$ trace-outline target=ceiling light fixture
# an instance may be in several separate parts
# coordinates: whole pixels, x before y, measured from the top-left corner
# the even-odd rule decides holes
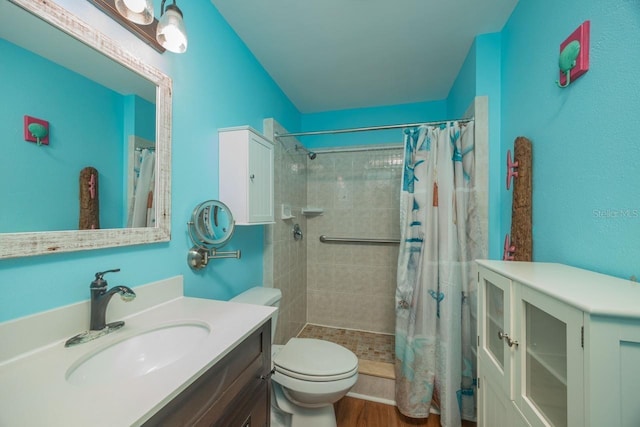
[[[156,40],[166,49],[175,53],[183,53],[186,51],[188,42],[186,30],[183,19],[183,14],[176,4],[175,0],[173,0],[172,4],[165,7],[166,0],[162,0],[161,7],[161,17],[157,27]]]
[[[151,24],[154,20],[152,0],[115,0],[115,7],[120,14],[128,20],[138,24],[145,25]]]

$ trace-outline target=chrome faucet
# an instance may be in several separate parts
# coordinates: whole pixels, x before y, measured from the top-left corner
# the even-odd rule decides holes
[[[91,307],[90,330],[96,331],[101,330],[108,326],[110,328],[119,328],[125,325],[123,321],[106,324],[106,310],[109,302],[116,293],[120,294],[122,300],[127,302],[135,299],[136,295],[133,290],[125,286],[115,286],[107,291],[107,282],[103,277],[106,273],[119,272],[120,268],[101,272],[95,273],[95,280],[91,282],[90,288],[91,294]]]

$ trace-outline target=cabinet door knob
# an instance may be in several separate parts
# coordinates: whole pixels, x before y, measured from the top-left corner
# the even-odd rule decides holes
[[[254,180],[255,176],[255,174],[251,174],[250,177],[251,180]]]
[[[508,334],[505,333],[501,331],[498,332],[498,337],[500,340],[505,339],[508,346],[511,347],[515,345],[516,347],[519,345],[518,341],[511,339]]]

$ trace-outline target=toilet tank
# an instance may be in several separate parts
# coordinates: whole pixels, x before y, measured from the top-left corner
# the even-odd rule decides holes
[[[253,287],[231,299],[230,302],[242,303],[266,306],[270,306],[278,308],[282,297],[281,289],[260,287]],[[273,314],[272,319],[271,338],[272,344],[275,337],[278,315],[278,309]]]

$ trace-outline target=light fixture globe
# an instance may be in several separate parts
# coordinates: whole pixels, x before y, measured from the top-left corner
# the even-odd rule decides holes
[[[115,0],[115,6],[118,12],[124,17],[130,21],[138,24],[145,25],[151,24],[154,20],[152,0]]]
[[[160,19],[157,28],[156,40],[167,50],[176,53],[183,53],[186,51],[188,41],[182,13],[175,3],[166,7],[166,9]]]

